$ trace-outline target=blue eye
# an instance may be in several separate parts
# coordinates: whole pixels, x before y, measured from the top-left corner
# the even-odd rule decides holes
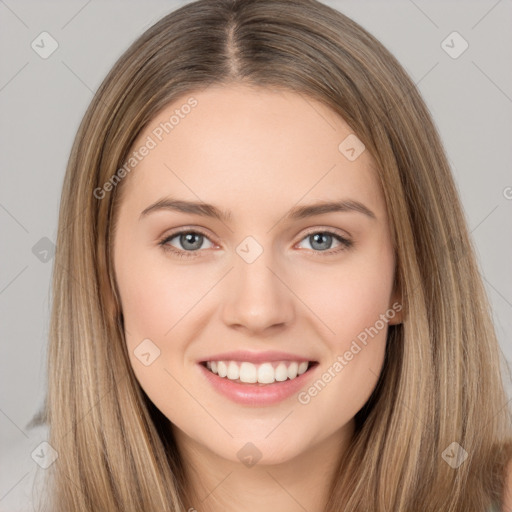
[[[207,240],[211,244],[209,248],[213,247],[213,243],[209,239],[206,234],[193,230],[184,230],[172,234],[161,240],[158,244],[166,251],[168,251],[181,258],[195,257],[199,256],[200,249],[204,248],[203,243]],[[308,240],[313,254],[318,255],[330,255],[335,254],[352,247],[354,242],[336,233],[328,231],[313,231],[305,236],[301,241]],[[332,250],[331,248],[334,241],[338,242],[339,248]],[[178,243],[181,247],[177,247],[169,242],[177,239]]]
[[[342,250],[350,248],[353,245],[351,241],[335,233],[327,231],[317,231],[307,235],[303,240],[308,240],[312,249],[317,253],[326,252],[330,254],[336,253]],[[337,241],[340,245],[340,247],[334,251],[330,250],[334,241]]]
[[[174,253],[180,257],[196,257],[195,251],[196,253],[202,247],[204,240],[209,240],[204,233],[196,231],[182,231],[171,235],[159,242],[163,249]],[[169,243],[176,238],[183,249],[176,248]]]

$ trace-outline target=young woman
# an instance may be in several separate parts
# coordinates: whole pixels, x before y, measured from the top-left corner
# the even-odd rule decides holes
[[[59,457],[48,470],[48,509],[54,511],[211,511],[244,510],[415,512],[507,510],[506,480],[512,432],[500,370],[500,354],[468,232],[443,147],[424,102],[400,64],[374,37],[344,15],[314,0],[198,0],[171,13],[145,32],[121,57],[98,90],[77,133],[63,188],[55,264],[46,419],[50,427],[49,442]]]

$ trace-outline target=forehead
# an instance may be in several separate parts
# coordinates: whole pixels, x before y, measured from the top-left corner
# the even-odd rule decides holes
[[[221,205],[224,209],[245,209],[261,215],[261,210],[317,200],[336,200],[348,197],[368,203],[375,212],[384,209],[383,197],[379,187],[375,165],[368,151],[363,150],[350,127],[340,116],[324,105],[306,96],[291,91],[251,87],[243,85],[215,86],[181,97],[165,108],[148,124],[133,146],[133,152],[145,145],[152,148],[136,164],[126,183],[125,198],[142,209],[149,203],[168,194],[190,200],[201,200]]]

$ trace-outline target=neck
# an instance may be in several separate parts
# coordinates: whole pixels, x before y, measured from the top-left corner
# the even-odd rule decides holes
[[[289,512],[322,512],[327,502],[329,492],[339,464],[354,434],[354,423],[352,421],[341,429],[335,432],[329,437],[319,441],[293,458],[270,464],[245,465],[237,459],[231,460],[221,456],[188,436],[175,426],[171,425],[183,462],[187,481],[186,510],[190,512],[229,512],[233,511],[256,512],[263,510],[285,510]]]

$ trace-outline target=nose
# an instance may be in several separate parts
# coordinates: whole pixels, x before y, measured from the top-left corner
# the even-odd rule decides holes
[[[223,321],[229,327],[246,331],[248,335],[260,334],[290,325],[294,317],[293,294],[283,274],[277,268],[270,251],[264,251],[256,260],[250,264],[236,256],[234,267],[225,283],[227,298],[224,302],[222,312]]]

